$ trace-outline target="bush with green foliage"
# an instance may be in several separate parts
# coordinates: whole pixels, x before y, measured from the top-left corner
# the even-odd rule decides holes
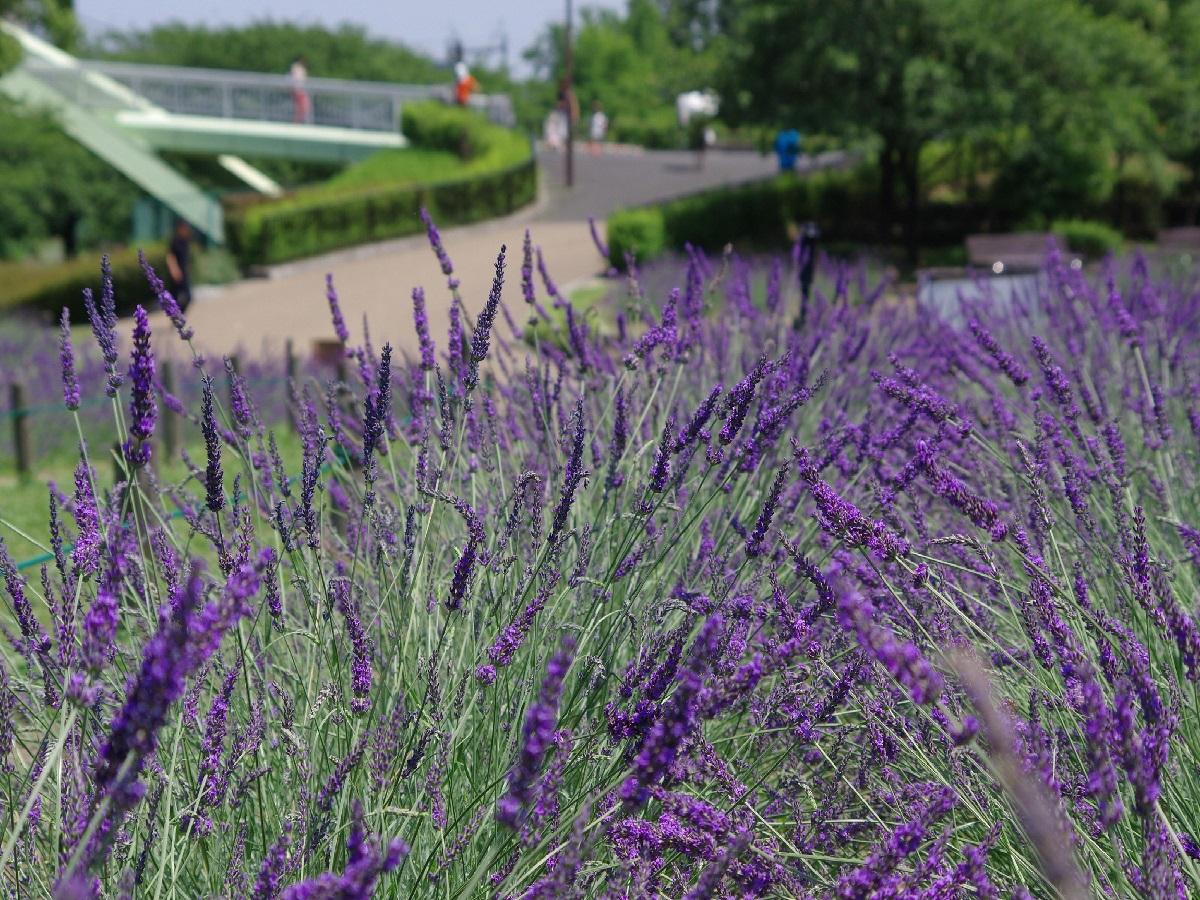
[[[1119,251],[1123,242],[1122,234],[1114,228],[1102,222],[1082,219],[1064,219],[1053,222],[1050,230],[1057,237],[1072,251],[1093,259],[1102,257],[1111,252]]]
[[[640,262],[653,258],[667,248],[680,249],[687,243],[706,249],[718,249],[735,240],[742,247],[769,247],[784,244],[799,225],[811,220],[818,222],[826,241],[872,240],[878,231],[872,166],[848,170],[829,170],[806,176],[786,174],[744,184],[714,189],[652,206],[621,210],[608,219],[608,238],[611,264],[623,267],[626,251],[631,251]]]
[[[660,255],[666,248],[663,207],[652,206],[619,211],[608,220],[607,235],[610,262],[615,266],[624,267],[627,255],[639,261],[652,259]]]
[[[87,49],[88,54],[124,61],[194,67],[284,73],[298,54],[304,54],[311,76],[408,83],[436,83],[449,81],[449,73],[427,56],[395,42],[371,36],[363,26],[344,24],[336,28],[267,20],[240,26],[211,27],[173,22],[130,33],[108,32]]]
[[[63,307],[69,307],[74,321],[86,321],[81,292],[85,288],[98,289],[99,281],[96,258],[89,254],[57,264],[42,264],[31,262],[0,262],[0,313],[18,308],[43,313],[56,319]],[[109,256],[119,313],[129,313],[138,303],[148,307],[158,301],[150,289],[139,263],[137,249],[122,249]],[[160,274],[167,271],[164,245],[154,245],[145,249],[146,257]]]
[[[414,171],[405,162],[407,151],[383,151],[321,185],[295,192],[281,199],[226,207],[226,230],[229,247],[243,266],[274,264],[360,244],[408,235],[420,230],[419,210],[424,205],[446,225],[463,224],[509,213],[535,200],[538,174],[527,142],[518,133],[496,126],[474,112],[435,103],[419,103],[405,108],[405,131],[418,150],[445,152],[451,148],[464,155],[456,175],[433,181],[413,182]]]
[[[53,117],[0,98],[0,221],[0,258],[12,258],[27,254],[49,239],[60,238],[68,255],[79,249],[129,237],[133,205],[139,192],[134,185],[65,134]]]

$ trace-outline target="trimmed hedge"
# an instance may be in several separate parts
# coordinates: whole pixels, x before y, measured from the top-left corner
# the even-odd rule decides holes
[[[660,204],[616,211],[607,221],[611,264],[622,269],[626,250],[632,250],[639,261],[647,261],[667,249],[681,249],[688,243],[713,252],[731,243],[748,250],[776,248],[791,241],[802,223],[813,221],[820,226],[822,245],[832,249],[891,244],[899,234],[882,232],[878,190],[878,170],[873,164],[862,164],[852,169],[826,170],[810,174],[787,173],[748,183],[706,191]],[[983,204],[928,201],[921,205],[919,238],[922,248],[960,248],[966,236],[973,233],[1009,231],[1016,221]]]
[[[681,248],[686,242],[710,251],[735,241],[741,246],[774,246],[785,242],[798,224],[811,220],[819,222],[825,241],[857,240],[878,234],[876,191],[870,166],[849,170],[829,170],[810,175],[782,174],[769,179],[703,192],[657,205],[617,211],[607,222],[611,264],[623,268],[625,250],[633,251],[638,260],[649,260],[668,248]]]
[[[229,247],[243,267],[279,263],[347,247],[416,233],[422,228],[418,213],[425,205],[443,227],[509,214],[536,199],[538,172],[527,143],[514,133],[491,124],[471,111],[425,102],[405,109],[404,127],[413,144],[431,149],[450,150],[463,156],[465,165],[463,176],[426,184],[331,185],[298,192],[279,200],[226,208],[226,233]]]
[[[70,309],[73,323],[86,321],[81,291],[88,287],[98,294],[100,287],[100,270],[97,258],[89,253],[59,264],[13,263],[0,263],[0,311],[17,309],[40,312],[57,319],[64,305]],[[130,248],[113,252],[110,256],[118,313],[129,314],[138,303],[149,309],[157,304],[157,299],[150,289],[138,261],[137,248]],[[165,246],[153,245],[144,249],[149,260],[161,277],[166,278],[167,267]]]
[[[278,209],[264,203],[225,220],[228,245],[243,266],[279,263],[342,248],[412,234],[422,229],[418,211],[425,205],[442,227],[467,223],[508,214],[535,200],[537,192],[537,168],[532,158],[520,164],[498,171],[427,185],[408,185],[396,188],[378,187],[340,197],[322,197],[310,203],[293,203]]]
[[[1123,242],[1123,235],[1114,228],[1102,222],[1080,219],[1056,220],[1051,227],[1051,232],[1065,243],[1070,250],[1093,259],[1100,258],[1111,252],[1119,251]]]

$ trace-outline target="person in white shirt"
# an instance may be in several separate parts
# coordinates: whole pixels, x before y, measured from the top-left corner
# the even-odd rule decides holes
[[[601,145],[605,141],[608,127],[608,118],[603,111],[601,104],[597,101],[593,105],[593,110],[589,125],[589,149],[594,154],[599,153]]]
[[[312,109],[311,100],[306,88],[306,83],[308,74],[305,56],[300,55],[292,63],[289,71],[289,75],[292,87],[293,111],[293,121],[297,123],[306,123],[311,121]]]

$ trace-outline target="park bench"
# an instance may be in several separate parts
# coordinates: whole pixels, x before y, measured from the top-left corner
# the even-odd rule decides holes
[[[1050,235],[1046,233],[1027,232],[1023,233],[981,234],[969,235],[965,241],[969,266],[986,268],[997,272],[1016,269],[1036,269],[1043,263],[1047,250]]]

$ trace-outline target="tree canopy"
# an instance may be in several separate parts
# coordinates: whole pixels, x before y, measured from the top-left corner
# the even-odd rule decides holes
[[[87,49],[93,54],[123,61],[266,72],[285,72],[298,55],[305,56],[311,76],[412,83],[435,83],[449,80],[448,72],[427,56],[393,41],[373,37],[361,26],[344,24],[336,29],[265,20],[244,26],[211,28],[206,26],[171,23],[136,32],[108,32]]]
[[[892,211],[902,192],[910,231],[915,230],[922,149],[932,141],[1000,143],[1027,178],[1046,166],[1087,171],[1080,190],[1101,196],[1111,185],[1100,175],[1110,162],[1136,155],[1161,158],[1167,151],[1168,122],[1195,102],[1183,84],[1197,76],[1188,54],[1200,48],[1190,37],[1178,47],[1177,22],[1197,36],[1195,3],[1168,4],[1142,0],[1006,0],[876,0],[868,6],[805,0],[721,0],[721,21],[728,34],[721,66],[722,114],[731,121],[793,126],[878,142],[883,208]],[[1195,144],[1195,134],[1179,138]]]

